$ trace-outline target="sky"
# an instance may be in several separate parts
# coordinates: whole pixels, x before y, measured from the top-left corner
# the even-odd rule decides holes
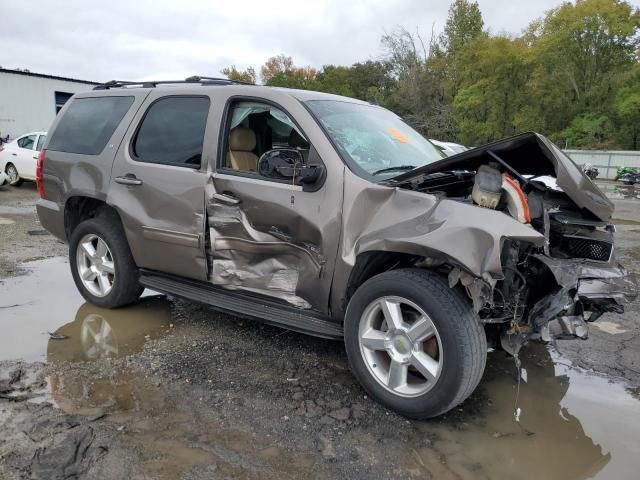
[[[4,68],[26,68],[34,72],[97,81],[117,80],[181,79],[191,75],[220,76],[220,69],[232,64],[240,68],[253,66],[258,70],[268,57],[282,53],[292,56],[296,65],[320,67],[326,64],[349,65],[358,61],[381,59],[383,53],[380,43],[380,36],[401,26],[412,31],[418,30],[424,38],[429,38],[433,29],[437,33],[443,30],[450,0],[256,0],[246,1],[196,0],[164,1],[111,0],[107,2],[90,2],[86,0],[38,1],[1,1],[0,16],[0,65]],[[486,26],[493,33],[519,34],[530,22],[559,4],[561,0],[478,0]]]

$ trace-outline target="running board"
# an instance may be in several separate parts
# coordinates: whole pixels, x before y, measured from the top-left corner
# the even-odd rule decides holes
[[[340,340],[344,337],[342,324],[331,320],[313,311],[300,309],[278,301],[263,297],[258,297],[249,293],[238,290],[229,290],[204,282],[142,269],[140,273],[140,284],[149,289],[163,293],[210,305],[217,310],[239,316],[251,318],[268,324],[319,337]]]

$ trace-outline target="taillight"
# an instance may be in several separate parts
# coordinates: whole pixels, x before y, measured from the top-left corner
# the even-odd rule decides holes
[[[45,156],[45,151],[46,150],[42,149],[38,156],[36,168],[36,178],[37,188],[40,198],[45,199],[45,194],[43,182],[43,168]]]

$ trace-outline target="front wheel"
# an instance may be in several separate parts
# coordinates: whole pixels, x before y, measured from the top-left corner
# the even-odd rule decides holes
[[[443,278],[431,272],[418,269],[402,269],[384,273],[371,278],[358,289],[350,301],[345,320],[345,346],[352,370],[367,391],[379,402],[402,415],[412,418],[430,418],[447,412],[465,400],[477,387],[485,368],[487,347],[485,333],[469,303],[458,291],[450,288]]]
[[[131,303],[138,299],[143,290],[138,281],[138,270],[132,257],[124,232],[117,214],[109,210],[103,210],[95,217],[84,221],[76,227],[70,237],[69,246],[70,265],[75,284],[80,292],[86,300],[95,305],[106,308],[114,308],[123,306]]]
[[[9,185],[17,187],[23,184],[23,179],[19,175],[17,168],[11,163],[7,165],[6,170]]]

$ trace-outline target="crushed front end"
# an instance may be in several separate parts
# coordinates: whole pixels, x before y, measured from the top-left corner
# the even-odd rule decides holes
[[[547,341],[557,338],[577,338],[586,339],[588,335],[588,323],[595,321],[605,312],[623,313],[625,304],[637,297],[637,287],[633,276],[614,259],[612,227],[606,224],[604,231],[595,226],[588,227],[575,225],[569,231],[551,215],[548,226],[553,240],[542,249],[516,241],[505,241],[503,249],[503,261],[504,279],[497,282],[493,290],[493,298],[478,312],[481,318],[498,335],[502,348],[514,354],[527,339],[538,338]]]
[[[493,220],[484,229],[500,246],[500,265],[485,261],[480,272],[464,264],[453,265],[449,273],[450,287],[460,284],[466,289],[481,320],[486,326],[487,333],[511,353],[516,354],[526,340],[536,337],[548,341],[554,338],[588,338],[588,322],[596,321],[604,312],[623,313],[625,304],[637,297],[637,284],[632,275],[616,261],[613,236],[616,228],[610,221],[614,206],[596,186],[563,152],[541,135],[528,133],[483,146],[426,166],[395,178],[389,183],[398,187],[435,195],[444,203],[452,201],[482,209],[494,210],[496,215],[508,215],[514,220],[509,225]],[[469,226],[474,222],[467,207],[458,211],[468,217]],[[530,239],[523,238],[522,226],[528,227],[532,235]]]

